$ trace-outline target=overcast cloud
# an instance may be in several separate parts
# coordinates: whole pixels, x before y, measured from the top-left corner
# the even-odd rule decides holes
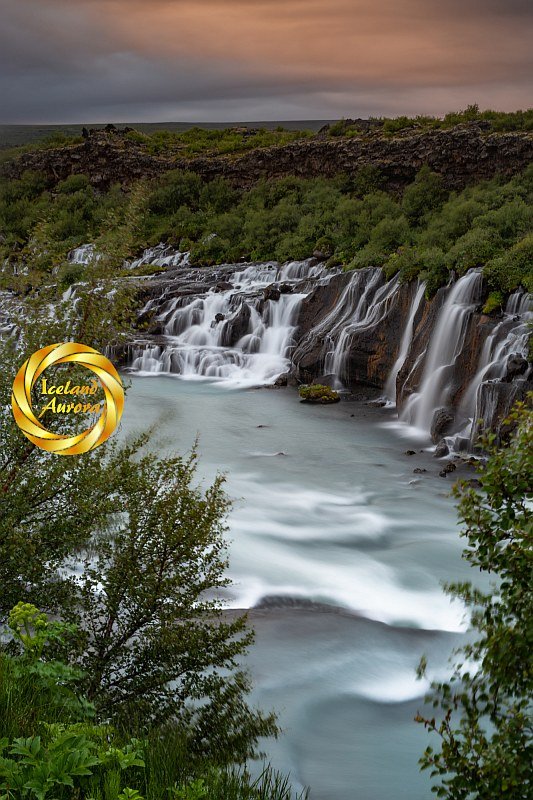
[[[531,106],[533,2],[524,0],[229,0],[0,0],[0,122],[33,123],[173,120],[192,121],[325,118],[405,113],[441,113],[473,103],[505,110]]]

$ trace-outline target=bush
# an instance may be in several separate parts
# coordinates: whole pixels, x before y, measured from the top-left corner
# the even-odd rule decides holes
[[[326,404],[338,402],[340,399],[340,394],[328,386],[317,384],[307,386],[301,386],[299,390],[299,394],[302,402],[306,402]]]
[[[495,291],[490,293],[484,305],[483,309],[483,313],[489,315],[497,310],[501,310],[503,306],[504,300],[503,294],[499,291]]]
[[[530,405],[518,404],[507,421],[507,429],[513,431],[505,447],[497,446],[494,433],[486,435],[480,442],[490,457],[479,470],[480,491],[460,482],[454,491],[459,501],[459,516],[464,525],[463,536],[468,542],[462,556],[474,567],[498,582],[487,591],[481,591],[468,582],[447,586],[449,594],[462,602],[468,610],[473,633],[456,654],[452,677],[447,681],[435,681],[427,701],[433,705],[432,718],[416,715],[428,731],[437,736],[438,747],[428,746],[420,762],[439,783],[432,788],[437,796],[458,800],[469,798],[512,800],[530,800],[533,775],[533,746],[531,736],[531,713],[533,629],[530,623],[533,611],[533,594],[531,588],[531,534],[533,521],[531,479],[533,467],[533,412]],[[426,666],[423,660],[420,671],[425,674]]]

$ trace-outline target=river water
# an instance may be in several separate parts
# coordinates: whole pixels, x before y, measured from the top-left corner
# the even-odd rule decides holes
[[[128,393],[122,429],[124,434],[154,426],[154,445],[165,452],[186,452],[199,434],[200,477],[208,481],[219,471],[227,473],[227,491],[235,501],[229,522],[230,575],[235,585],[224,601],[230,608],[248,608],[258,637],[246,661],[254,679],[253,703],[278,712],[283,733],[278,741],[263,745],[273,765],[291,774],[295,787],[310,786],[313,800],[425,800],[430,797],[429,777],[419,774],[417,760],[428,742],[424,729],[412,721],[428,685],[416,680],[415,669],[422,654],[428,655],[431,676],[445,676],[448,654],[461,640],[465,625],[463,609],[443,595],[441,581],[473,577],[460,556],[462,547],[448,479],[437,477],[441,466],[406,429],[401,437],[392,423],[395,412],[347,401],[331,406],[302,405],[294,389],[233,389],[212,382],[160,376],[133,376]],[[414,474],[415,467],[427,468],[427,473]],[[409,447],[417,451],[413,457],[404,454]]]

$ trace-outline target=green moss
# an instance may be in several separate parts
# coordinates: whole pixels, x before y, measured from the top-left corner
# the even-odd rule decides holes
[[[332,389],[331,387],[319,384],[300,386],[299,393],[302,402],[306,402],[326,404],[339,402],[340,398],[339,393]]]
[[[498,291],[492,291],[489,295],[485,304],[483,308],[483,313],[488,315],[497,310],[501,310],[504,299],[504,297],[502,293]]]

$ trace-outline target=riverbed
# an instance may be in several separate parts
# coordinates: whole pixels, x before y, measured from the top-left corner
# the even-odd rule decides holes
[[[469,567],[461,559],[462,546],[453,499],[449,495],[452,479],[439,477],[441,467],[428,450],[428,443],[394,428],[395,411],[349,400],[330,406],[302,405],[294,388],[237,389],[202,380],[188,380],[156,375],[148,377],[130,376],[121,435],[154,427],[153,445],[161,451],[185,453],[199,435],[199,477],[207,483],[218,471],[227,474],[226,489],[234,501],[228,536],[232,589],[223,600],[230,609],[248,608],[258,637],[246,661],[254,680],[253,703],[277,711],[283,732],[278,741],[263,743],[270,762],[291,775],[295,787],[311,786],[311,800],[427,800],[430,796],[429,778],[419,773],[417,761],[428,742],[424,729],[413,721],[428,685],[416,679],[415,670],[422,654],[428,656],[431,676],[445,676],[448,654],[461,640],[466,626],[463,609],[442,592],[441,581],[473,578]]]

